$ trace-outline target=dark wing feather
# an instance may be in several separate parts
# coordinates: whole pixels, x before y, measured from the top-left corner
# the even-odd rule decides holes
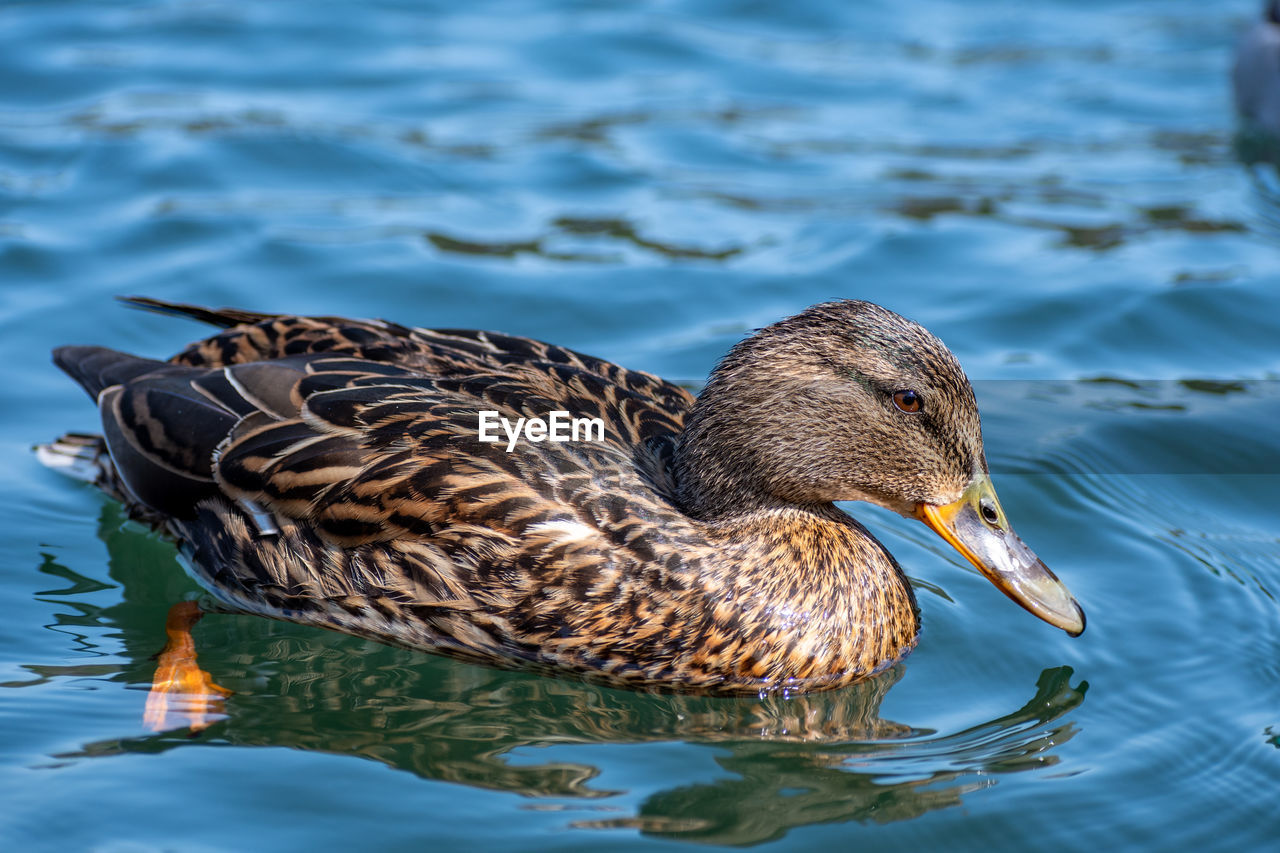
[[[55,349],[52,354],[54,363],[72,378],[92,397],[96,398],[106,388],[129,380],[164,366],[163,362],[138,357],[104,347],[88,346],[63,346]]]
[[[104,436],[120,486],[132,500],[155,512],[187,518],[192,516],[196,502],[217,492],[212,472],[212,451],[251,407],[214,381],[207,371],[181,367],[97,347],[66,347],[55,350],[54,360],[98,400]]]

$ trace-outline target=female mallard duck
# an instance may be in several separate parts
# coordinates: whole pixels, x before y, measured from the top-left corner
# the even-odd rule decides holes
[[[833,688],[869,676],[901,659],[915,645],[919,620],[912,590],[891,554],[832,501],[865,500],[922,520],[954,546],[1001,590],[1039,617],[1075,636],[1085,628],[1084,614],[1067,590],[1011,530],[988,477],[973,391],[954,356],[929,331],[883,308],[859,300],[819,304],[757,332],[731,349],[697,399],[675,384],[556,346],[491,332],[413,329],[387,322],[257,314],[132,299],[133,303],[210,322],[226,329],[163,363],[96,347],[60,347],[54,361],[99,401],[104,437],[70,436],[42,450],[46,461],[89,462],[97,483],[181,542],[198,580],[224,604],[242,610],[475,660],[569,671],[619,684],[742,693]],[[483,411],[514,423],[559,412],[603,422],[603,435],[551,442],[532,429],[516,440],[480,441]]]

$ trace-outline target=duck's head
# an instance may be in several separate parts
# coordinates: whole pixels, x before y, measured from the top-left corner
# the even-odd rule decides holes
[[[1039,617],[1075,636],[1085,629],[1084,613],[1066,588],[1014,533],[995,494],[984,455],[980,422],[973,391],[959,363],[939,339],[919,325],[870,302],[844,301],[819,304],[763,329],[735,346],[717,367],[690,414],[675,456],[681,503],[690,514],[708,520],[726,519],[771,507],[824,505],[834,501],[865,500],[923,521],[959,551],[1005,594]]]

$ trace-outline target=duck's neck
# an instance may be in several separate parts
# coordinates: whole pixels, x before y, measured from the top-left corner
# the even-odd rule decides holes
[[[812,416],[811,412],[789,410],[787,398],[768,382],[752,383],[722,367],[715,372],[687,416],[673,454],[672,469],[681,508],[691,516],[708,523],[762,511],[802,510],[818,506],[829,506],[832,498],[827,484],[833,473],[824,455],[804,446],[796,431],[796,420]]]
[[[769,419],[764,424],[746,414],[755,406],[734,405],[734,384],[716,372],[703,390],[689,415],[675,447],[672,468],[681,507],[689,516],[708,522],[718,522],[763,511],[798,508],[797,504],[775,496],[768,465],[763,462],[761,449],[770,443],[785,442],[787,436],[771,434],[778,426],[778,419]]]

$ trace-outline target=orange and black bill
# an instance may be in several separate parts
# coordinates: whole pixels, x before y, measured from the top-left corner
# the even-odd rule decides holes
[[[1022,541],[1011,528],[998,501],[989,477],[983,474],[974,479],[958,501],[945,505],[917,504],[915,515],[954,547],[1002,592],[1033,614],[1073,636],[1078,636],[1084,631],[1086,623],[1084,612],[1066,587]]]

